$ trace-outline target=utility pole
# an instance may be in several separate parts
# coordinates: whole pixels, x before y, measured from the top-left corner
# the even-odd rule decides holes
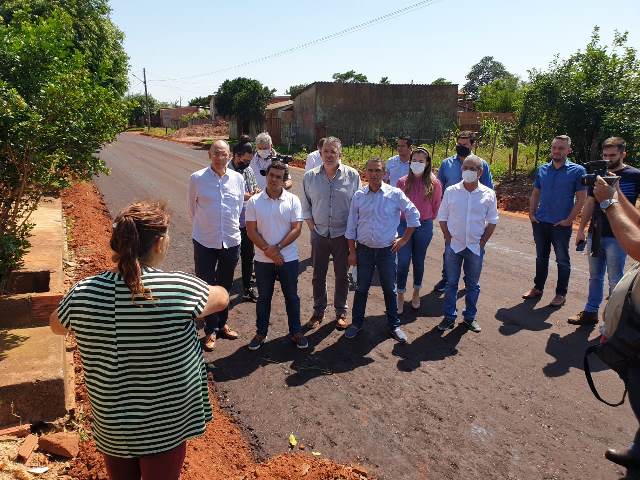
[[[147,114],[147,130],[149,130],[151,125],[150,124],[150,107],[148,97],[147,87],[146,74],[146,70],[147,69],[143,68],[143,80],[145,91],[145,98]]]

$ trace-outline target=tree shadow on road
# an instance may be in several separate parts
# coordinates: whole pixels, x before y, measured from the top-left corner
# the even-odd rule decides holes
[[[393,355],[401,358],[396,365],[399,371],[410,372],[419,368],[422,362],[430,362],[439,361],[451,356],[457,355],[458,351],[457,346],[463,336],[469,330],[461,323],[446,335],[435,326],[430,331],[406,345],[396,345],[393,350]]]
[[[499,332],[506,336],[514,335],[522,330],[537,331],[541,331],[551,328],[552,324],[545,321],[556,311],[553,307],[547,306],[539,308],[534,308],[540,299],[534,300],[526,300],[510,308],[500,308],[496,313],[495,318],[504,323],[499,328]]]
[[[596,325],[582,325],[574,331],[562,337],[557,333],[551,333],[544,351],[556,359],[543,367],[544,374],[548,377],[557,377],[567,374],[571,368],[583,370],[583,361],[585,350],[590,346],[597,343],[599,339],[588,340]],[[594,372],[602,371],[608,368],[594,355],[590,360],[591,370]]]

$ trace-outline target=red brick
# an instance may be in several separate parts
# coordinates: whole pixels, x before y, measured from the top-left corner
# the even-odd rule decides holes
[[[29,434],[25,439],[20,447],[18,451],[17,457],[17,461],[24,463],[26,463],[30,456],[38,445],[38,437],[33,434]]]
[[[30,434],[31,430],[31,424],[24,424],[5,428],[0,430],[0,436],[15,436],[20,438],[25,437]]]
[[[79,441],[77,433],[73,432],[60,432],[57,433],[46,435],[39,438],[38,446],[40,450],[56,455],[67,458],[73,458],[78,455],[79,449]]]

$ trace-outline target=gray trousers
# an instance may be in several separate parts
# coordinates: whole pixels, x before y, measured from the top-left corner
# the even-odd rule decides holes
[[[348,282],[348,242],[344,236],[333,238],[323,237],[311,230],[311,238],[313,275],[312,280],[314,303],[314,314],[323,315],[327,305],[326,279],[330,256],[333,257],[333,263],[335,280],[334,297],[334,306],[336,315],[347,312]]]

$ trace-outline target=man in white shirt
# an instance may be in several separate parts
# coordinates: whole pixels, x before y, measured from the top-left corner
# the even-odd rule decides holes
[[[460,273],[464,270],[466,308],[462,313],[466,327],[477,334],[482,329],[475,318],[477,311],[477,303],[480,291],[479,281],[482,269],[485,246],[495,229],[498,221],[498,213],[495,192],[478,181],[483,171],[482,158],[472,155],[466,157],[462,165],[462,181],[446,189],[437,217],[445,239],[445,265],[447,281],[443,306],[443,320],[438,327],[441,331],[453,328],[457,314],[456,303]]]
[[[270,316],[271,304],[276,278],[280,281],[281,288],[284,296],[289,328],[289,339],[300,349],[308,348],[308,342],[302,333],[300,318],[300,301],[297,292],[298,270],[298,250],[295,242],[301,233],[303,219],[301,204],[299,198],[284,189],[285,164],[276,160],[267,167],[266,176],[267,182],[266,189],[248,200],[245,214],[247,234],[256,247],[254,267],[258,292],[258,298],[256,306],[256,334],[247,347],[251,350],[258,350],[267,338]]]
[[[398,155],[389,158],[386,163],[383,180],[391,185],[391,186],[396,187],[399,179],[409,174],[410,162],[410,158],[412,150],[412,140],[410,136],[406,135],[398,136],[397,143],[397,147]]]
[[[266,187],[266,178],[267,168],[278,153],[273,148],[272,140],[268,132],[262,132],[256,136],[255,145],[256,143],[256,153],[252,159],[249,166],[251,167],[255,175],[258,187],[263,191]],[[285,163],[285,169],[284,188],[288,190],[292,187],[292,182],[288,167]]]
[[[245,183],[243,176],[227,167],[230,155],[229,145],[223,139],[213,143],[209,151],[211,165],[193,173],[190,178],[188,189],[188,210],[192,223],[195,271],[196,275],[210,285],[219,285],[229,291],[232,286],[235,269],[238,261],[241,238],[239,221],[244,201]],[[227,325],[228,309],[205,317],[205,350],[210,351],[214,349],[217,336],[231,340],[238,338],[238,334]]]
[[[305,167],[305,171],[308,171],[318,166],[322,165],[321,150],[322,152],[323,145],[325,141],[324,137],[318,141],[317,146],[317,150],[310,153],[307,157]]]

